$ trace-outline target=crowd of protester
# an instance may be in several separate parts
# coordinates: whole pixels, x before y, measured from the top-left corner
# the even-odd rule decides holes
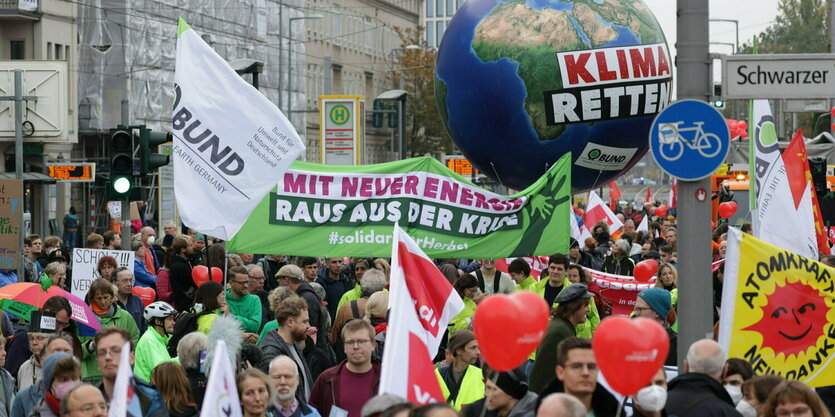
[[[227,253],[223,243],[198,233],[178,234],[174,223],[163,224],[160,240],[152,227],[143,227],[126,243],[114,232],[87,235],[84,247],[134,251],[133,269],[119,265],[112,256],[101,257],[85,300],[103,327],[93,335],[84,334],[66,297],[55,296],[44,302],[42,313],[54,318],[54,329],[2,312],[2,333],[7,342],[0,346],[0,417],[107,415],[122,355],[129,355],[144,416],[194,416],[214,398],[207,398],[208,365],[216,347],[208,341],[222,339],[232,353],[243,416],[298,417],[451,417],[456,415],[499,417],[614,416],[623,408],[636,416],[831,416],[833,390],[813,390],[803,384],[771,375],[756,375],[747,361],[728,356],[715,341],[706,339],[690,345],[682,372],[670,379],[662,366],[644,389],[628,399],[617,396],[601,380],[590,340],[601,320],[613,312],[591,279],[587,269],[631,276],[637,261],[657,260],[656,286],[637,294],[632,315],[656,320],[668,334],[672,346],[665,365],[676,366],[676,313],[679,279],[709,279],[679,275],[676,267],[678,234],[673,217],[653,218],[647,233],[634,230],[652,206],[636,209],[631,203],[616,210],[625,227],[612,232],[606,223],[587,225],[593,236],[581,242],[571,238],[569,253],[551,255],[545,268],[536,275],[522,258],[510,262],[507,273],[498,270],[494,259],[436,259],[437,266],[464,301],[464,310],[452,320],[435,359],[437,376],[446,402],[421,406],[392,395],[378,395],[387,327],[388,292],[391,269],[388,259],[295,257]],[[541,345],[519,369],[496,373],[482,360],[471,322],[480,302],[490,295],[521,290],[536,292],[552,307],[552,318]],[[70,289],[73,277],[68,249],[60,237],[25,237],[25,280]],[[199,285],[192,274],[199,265],[223,270],[223,282],[209,280]],[[719,225],[714,234],[714,260],[724,259],[726,225]],[[723,271],[718,267],[713,274],[714,307],[718,313]],[[133,291],[135,286],[155,289],[156,300],[146,305]],[[2,285],[18,281],[11,271],[2,271]]]

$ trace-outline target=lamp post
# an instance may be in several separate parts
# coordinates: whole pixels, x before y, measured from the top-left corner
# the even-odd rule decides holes
[[[410,50],[417,50],[422,48],[417,45],[412,44],[404,47],[392,48],[390,52],[390,60],[391,62],[389,70],[391,73],[393,77],[395,72],[394,69],[394,56],[395,52],[399,51]],[[402,77],[399,77],[399,83],[398,88],[403,91],[404,88],[404,82]]]
[[[738,20],[730,19],[709,19],[709,22],[722,22],[733,23],[735,26],[735,37],[734,52],[735,54],[738,49],[739,45],[739,22]]]
[[[258,74],[262,72],[264,63],[260,61],[252,59],[237,59],[229,61],[229,65],[240,75],[247,74],[252,74],[252,84],[256,91],[259,87],[259,81]]]
[[[289,41],[288,62],[288,115],[291,119],[293,111],[292,92],[293,79],[292,72],[293,38],[292,29],[293,31],[293,22],[299,20],[307,20],[322,19],[323,15],[316,14],[312,15],[288,18],[289,33],[288,34]],[[292,118],[291,120],[290,119],[292,125]]]

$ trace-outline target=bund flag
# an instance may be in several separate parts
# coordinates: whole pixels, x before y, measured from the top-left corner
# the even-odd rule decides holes
[[[398,395],[418,404],[424,404],[445,401],[434,370],[432,359],[437,351],[448,324],[463,308],[463,301],[449,282],[409,235],[403,231],[395,224],[393,233],[392,264],[390,292],[390,322],[399,324],[388,328],[386,337],[379,394],[388,393]]]

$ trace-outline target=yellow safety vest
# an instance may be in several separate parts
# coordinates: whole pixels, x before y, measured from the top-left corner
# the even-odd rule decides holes
[[[435,372],[444,397],[451,406],[460,411],[462,407],[477,401],[484,397],[485,387],[483,380],[483,374],[481,369],[472,365],[469,365],[462,379],[458,395],[454,401],[449,401],[450,392],[437,368]]]

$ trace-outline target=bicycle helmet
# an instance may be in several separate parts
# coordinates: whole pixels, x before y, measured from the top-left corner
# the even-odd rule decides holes
[[[162,301],[158,301],[150,304],[144,309],[144,317],[147,322],[151,323],[153,319],[157,318],[162,319],[172,315],[177,314],[177,310],[174,307],[167,303]]]

